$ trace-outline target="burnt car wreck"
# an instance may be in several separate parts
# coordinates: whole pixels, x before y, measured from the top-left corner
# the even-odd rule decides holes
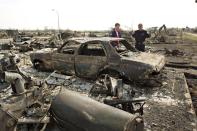
[[[143,79],[147,77],[148,75],[161,70],[165,64],[165,57],[161,55],[136,51],[137,50],[123,38],[116,38],[104,37],[102,38],[72,38],[65,42],[60,48],[56,49],[44,49],[30,54],[31,60],[35,68],[39,70],[57,70],[63,73],[71,75],[75,75],[79,77],[83,77],[87,78],[96,79],[99,75],[104,74],[114,75],[116,76],[123,77],[129,80]],[[118,47],[113,47],[113,43],[117,43],[116,42],[120,43]]]

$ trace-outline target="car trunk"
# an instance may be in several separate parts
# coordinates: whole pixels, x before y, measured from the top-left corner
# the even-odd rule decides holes
[[[123,57],[123,59],[134,61],[146,64],[152,67],[154,72],[158,72],[162,69],[165,64],[165,57],[162,55],[155,54],[142,52],[138,53],[140,52],[129,52],[126,54],[122,55]]]

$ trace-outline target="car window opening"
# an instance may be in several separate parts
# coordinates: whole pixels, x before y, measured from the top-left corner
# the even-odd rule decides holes
[[[64,49],[63,48],[62,53],[67,54],[74,54],[74,49],[70,49],[66,48],[68,49]]]
[[[75,50],[78,46],[79,45],[73,42],[70,42],[64,46],[61,50],[62,53],[65,54],[74,54],[75,52]]]
[[[79,55],[94,56],[106,56],[103,48],[101,44],[99,43],[89,43],[91,44],[87,44],[83,45],[79,52]]]

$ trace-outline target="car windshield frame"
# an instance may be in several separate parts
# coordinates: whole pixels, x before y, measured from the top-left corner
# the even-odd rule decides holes
[[[73,48],[76,48],[75,50],[81,45],[79,42],[73,40],[69,40],[65,42],[62,46],[57,49],[58,54],[59,53],[62,53],[63,48],[69,45],[67,44],[71,42],[75,43],[75,45],[73,45]],[[75,53],[76,51],[74,51],[74,55]],[[74,47],[74,46],[75,46],[76,47]],[[69,50],[69,47],[68,48]]]
[[[132,46],[128,41],[124,40],[121,40],[117,41],[110,41],[110,43],[115,50],[117,54],[118,53],[120,55],[122,54],[120,53],[127,52],[131,52],[129,51],[133,52],[137,52],[137,49],[136,51],[135,47]],[[122,45],[120,46],[113,46],[113,43],[117,43]],[[124,48],[126,49],[123,49]]]

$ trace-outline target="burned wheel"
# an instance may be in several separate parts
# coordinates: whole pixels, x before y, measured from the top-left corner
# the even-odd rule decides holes
[[[118,71],[112,70],[108,69],[110,70],[105,70],[99,73],[98,77],[101,78],[107,75],[109,77],[113,77],[119,79],[117,78],[122,78],[122,76]]]
[[[41,61],[34,61],[33,64],[34,68],[38,70],[42,70],[44,67],[44,63]]]

